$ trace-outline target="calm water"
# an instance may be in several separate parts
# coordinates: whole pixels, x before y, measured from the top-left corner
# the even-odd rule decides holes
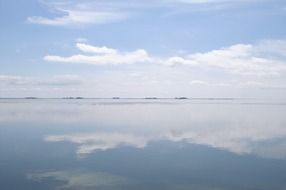
[[[286,101],[278,100],[256,100],[252,99],[230,100],[84,100],[49,100],[1,99],[0,104],[0,190],[112,190],[177,190],[245,190],[286,190]]]

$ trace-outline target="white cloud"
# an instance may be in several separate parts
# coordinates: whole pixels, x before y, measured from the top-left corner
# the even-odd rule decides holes
[[[150,56],[145,49],[140,49],[129,52],[121,52],[113,48],[92,46],[92,45],[81,43],[76,44],[77,48],[84,53],[90,53],[88,54],[79,54],[65,57],[54,55],[49,55],[44,57],[45,61],[72,63],[76,63],[100,65],[107,64],[129,64],[141,62],[150,62],[163,65],[172,66],[182,65],[195,67],[204,70],[221,70],[227,73],[235,74],[263,76],[270,75],[277,75],[277,76],[286,71],[286,60],[284,51],[282,50],[286,48],[286,42],[282,40],[268,40],[254,45],[248,44],[236,44],[228,47],[217,49],[202,53],[196,53],[185,56],[173,56],[165,58],[162,57]]]
[[[140,49],[130,52],[120,52],[117,50],[105,47],[100,47],[88,45],[89,44],[77,43],[77,48],[85,53],[94,53],[91,55],[82,55],[84,54],[73,55],[69,57],[64,57],[60,56],[50,55],[44,57],[44,60],[49,61],[55,62],[74,63],[92,64],[96,65],[111,64],[131,64],[139,62],[149,62],[151,59],[146,51],[142,49]]]
[[[282,51],[277,47],[277,41],[268,41],[267,43],[273,46],[262,46],[261,42],[259,45],[242,44],[238,44],[223,48],[203,53],[197,53],[191,54],[185,57],[176,57],[174,61],[163,61],[162,64],[171,65],[188,65],[193,66],[195,65],[201,68],[210,69],[220,69],[226,72],[234,74],[253,75],[257,75],[261,76],[266,75],[280,75],[281,73],[286,71],[286,60],[276,55],[271,57],[264,54],[266,52],[271,55],[276,54],[281,55]],[[282,47],[286,48],[286,43],[284,44],[279,41],[279,47],[284,46]],[[261,48],[266,47],[268,48]]]
[[[77,43],[76,45],[78,49],[84,52],[88,53],[103,54],[113,54],[117,53],[117,50],[105,47],[106,46],[100,47],[92,46],[87,44],[81,43]]]
[[[49,76],[44,77],[5,75],[0,75],[0,79],[1,97],[24,97],[28,96],[49,97],[81,96],[88,97],[110,97],[114,96],[127,97],[143,97],[147,96],[170,97],[182,96],[195,97],[208,97],[212,96],[221,97],[285,97],[286,58],[284,50],[286,46],[285,40],[264,40],[254,44],[235,44],[228,47],[220,48],[204,52],[189,54],[183,54],[167,56],[161,56],[153,55],[142,49],[125,51],[111,47],[101,45],[95,46],[85,43],[76,43],[76,47],[79,51],[77,54],[68,56],[54,55],[45,56],[44,59],[50,62],[87,64],[100,65],[110,64],[117,65],[116,69],[106,70],[114,66],[98,68],[102,71],[94,75],[90,73],[81,76],[71,75]],[[143,63],[139,65],[127,66],[136,63]],[[127,65],[122,69],[121,64]],[[135,75],[129,75],[132,73],[138,73]]]
[[[161,65],[162,64],[170,66],[185,65],[197,65],[197,63],[191,60],[186,59],[182,57],[175,56],[173,57],[168,58],[165,60],[162,59],[161,61]]]

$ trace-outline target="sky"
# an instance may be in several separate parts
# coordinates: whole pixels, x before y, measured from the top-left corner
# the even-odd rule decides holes
[[[240,98],[285,98],[286,91],[286,1],[282,0],[127,0],[56,0],[0,0],[0,22],[1,26],[0,35],[0,97],[25,97],[29,96],[44,97],[62,97],[71,96],[94,97],[227,97]]]

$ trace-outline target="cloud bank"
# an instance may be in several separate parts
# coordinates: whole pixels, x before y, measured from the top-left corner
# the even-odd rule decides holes
[[[178,66],[178,65],[195,67],[204,70],[220,70],[232,74],[255,75],[261,76],[270,75],[280,75],[286,71],[286,58],[285,54],[282,50],[286,48],[286,43],[282,40],[270,40],[266,41],[263,41],[256,44],[235,44],[228,47],[225,47],[208,51],[208,52],[188,54],[184,56],[175,56],[167,57],[151,56],[145,49],[140,49],[129,52],[124,52],[111,48],[103,46],[104,47],[93,46],[89,44],[81,43],[77,43],[76,46],[83,54],[77,54],[66,57],[55,55],[48,55],[43,58],[44,60],[52,62],[91,64],[95,65],[116,64],[134,64],[142,62],[171,66]]]

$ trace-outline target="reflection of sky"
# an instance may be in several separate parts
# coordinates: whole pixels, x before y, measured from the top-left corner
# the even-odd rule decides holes
[[[123,177],[114,175],[106,173],[100,172],[91,172],[72,170],[71,171],[67,170],[68,171],[55,171],[37,172],[31,173],[27,175],[27,178],[36,181],[40,181],[52,179],[55,180],[61,181],[65,184],[59,186],[58,189],[78,189],[95,188],[107,186],[117,186],[125,183],[128,181]]]
[[[150,141],[167,140],[175,142],[186,142],[207,145],[215,148],[219,148],[240,154],[249,153],[271,158],[286,158],[285,148],[286,140],[286,119],[283,114],[286,110],[286,106],[268,101],[254,100],[199,100],[195,101],[149,100],[144,102],[144,100],[88,100],[72,101],[64,100],[60,101],[56,100],[51,100],[47,101],[37,100],[34,104],[19,100],[13,103],[2,103],[0,110],[0,121],[5,122],[30,122],[48,124],[52,125],[59,124],[69,126],[67,131],[54,133],[52,129],[49,134],[45,134],[45,141],[56,142],[65,141],[74,143],[78,145],[77,153],[82,154],[91,153],[98,150],[106,150],[122,145],[127,145],[139,148],[145,147]]]
[[[45,138],[46,141],[51,142],[55,142],[66,141],[74,143],[79,144],[79,146],[77,152],[79,154],[86,154],[91,153],[98,150],[105,150],[115,148],[120,145],[127,145],[132,146],[137,148],[141,148],[145,147],[148,140],[146,138],[139,136],[129,134],[107,133],[97,133],[93,134],[83,134],[65,135],[49,136]]]
[[[245,104],[244,100],[235,101],[225,100],[216,101],[212,100],[197,101],[183,100],[146,100],[148,104],[141,100],[83,100],[19,100],[8,103],[1,100],[0,113],[0,189],[39,189],[48,190],[67,189],[71,190],[110,189],[197,189],[205,190],[214,189],[282,189],[286,186],[285,179],[281,176],[286,176],[286,129],[285,106],[265,102],[261,104]]]
[[[263,190],[274,189],[283,189],[286,185],[286,161],[286,120],[284,116],[286,106],[267,102],[258,103],[251,100],[8,100],[0,100],[0,189],[25,189],[58,190],[125,189],[151,190],[164,189],[202,190],[219,189],[259,189]]]
[[[246,137],[240,137],[226,136],[229,131],[225,131],[225,137],[222,133],[214,134],[198,134],[190,132],[183,133],[172,131],[170,133],[166,133],[166,135],[156,136],[143,136],[131,134],[125,133],[127,134],[121,133],[122,134],[114,133],[96,133],[92,134],[88,133],[87,134],[83,133],[76,134],[60,135],[48,136],[44,139],[49,142],[58,142],[65,141],[77,144],[78,146],[76,153],[79,155],[87,154],[95,152],[99,150],[105,150],[117,148],[121,145],[129,146],[137,148],[143,148],[150,142],[154,141],[167,140],[175,142],[183,142],[199,144],[206,145],[216,148],[227,150],[239,154],[255,154],[267,158],[275,158],[284,159],[286,158],[286,154],[284,150],[286,150],[286,142],[285,138],[277,139],[274,137],[268,137],[264,139],[254,139]]]

